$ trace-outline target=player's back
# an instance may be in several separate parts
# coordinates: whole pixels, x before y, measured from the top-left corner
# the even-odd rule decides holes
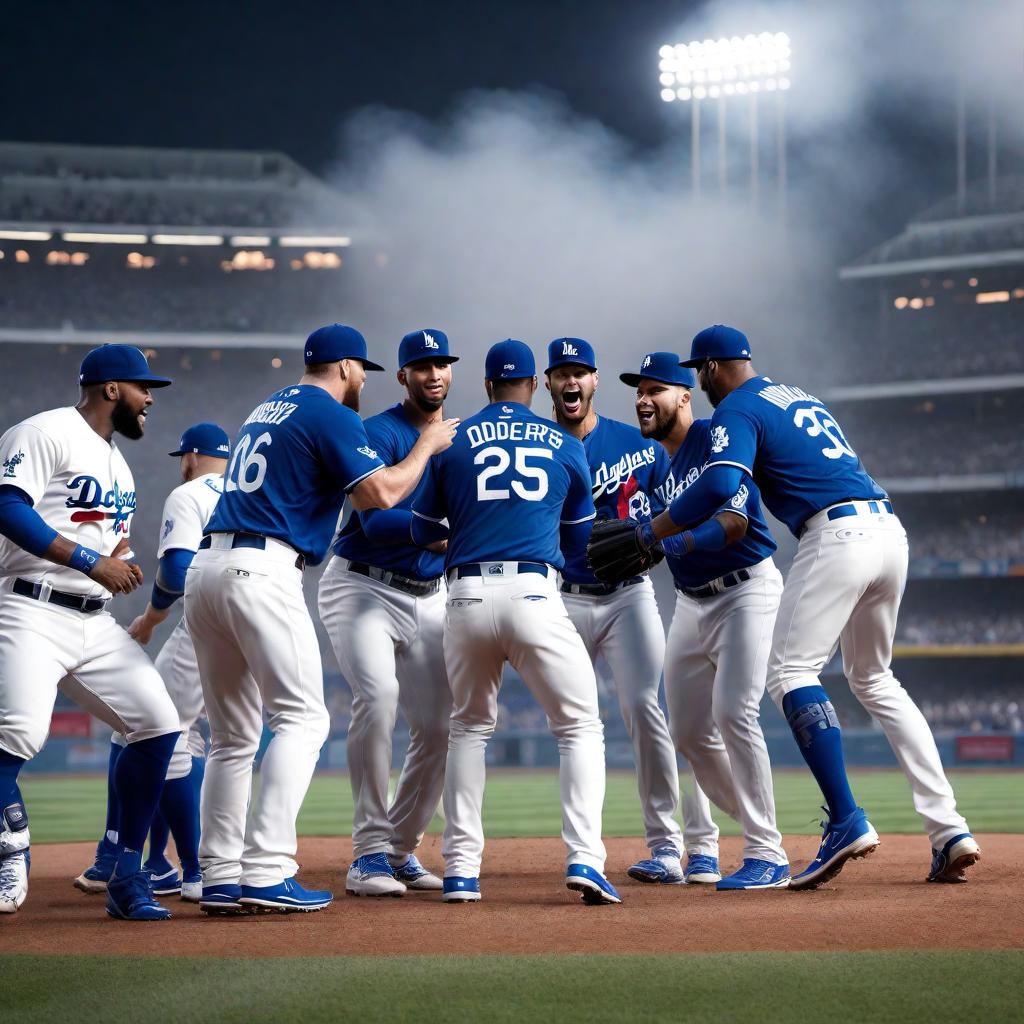
[[[811,515],[828,506],[850,499],[884,499],[886,493],[869,475],[831,412],[818,398],[793,385],[775,383],[767,377],[755,377],[747,381],[724,398],[712,416],[709,462],[736,465],[750,472],[761,491],[765,506],[796,534]]]
[[[158,557],[170,549],[197,550],[207,524],[212,517],[223,491],[224,477],[219,472],[201,475],[179,485],[172,490],[165,501]]]
[[[249,532],[284,541],[305,555],[311,565],[320,561],[331,539],[345,494],[362,479],[383,466],[375,451],[367,446],[359,415],[336,401],[325,389],[312,385],[295,385],[274,393],[249,415],[235,440],[221,498],[207,528],[208,532]]]
[[[561,569],[560,524],[586,521],[595,515],[583,445],[551,422],[534,415],[527,406],[514,402],[496,402],[461,424],[452,447],[434,459],[429,480],[414,508],[416,514],[449,521],[450,535],[446,557],[446,568],[477,562],[508,560],[541,562]]]

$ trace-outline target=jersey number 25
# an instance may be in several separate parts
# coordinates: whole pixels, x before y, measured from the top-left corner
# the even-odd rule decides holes
[[[529,501],[540,501],[547,495],[549,487],[548,473],[544,467],[530,464],[531,459],[553,459],[553,453],[549,448],[518,448],[514,448],[515,460],[514,478],[509,481],[511,489],[519,498]],[[505,474],[513,463],[508,451],[500,447],[490,446],[480,451],[474,458],[474,465],[486,467],[479,472],[477,479],[477,497],[479,501],[507,500],[512,496],[508,488],[490,486],[490,481]],[[535,486],[529,488],[524,481],[535,481]]]

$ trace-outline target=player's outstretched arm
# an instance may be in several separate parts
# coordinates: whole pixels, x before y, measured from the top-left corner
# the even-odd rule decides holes
[[[744,470],[731,464],[711,463],[696,481],[675,498],[667,510],[658,515],[651,523],[651,538],[657,541],[681,532],[691,526],[705,522],[724,504],[736,494],[742,482]]]
[[[19,487],[0,487],[0,533],[32,554],[56,564],[73,568],[92,578],[113,593],[129,593],[139,586],[143,579],[141,570],[137,565],[124,561],[120,556],[130,551],[129,540],[123,537],[110,556],[104,556],[93,550],[77,544],[63,537],[45,523],[36,511],[30,498]]]
[[[666,553],[681,557],[695,550],[720,550],[738,542],[747,534],[748,519],[740,513],[724,510],[691,530],[687,530],[679,534],[664,538],[662,546]]]
[[[409,455],[396,465],[379,470],[364,478],[348,495],[354,508],[359,511],[374,508],[391,508],[412,492],[421,478],[431,457],[446,450],[452,444],[460,421],[454,418],[434,422],[424,428]]]

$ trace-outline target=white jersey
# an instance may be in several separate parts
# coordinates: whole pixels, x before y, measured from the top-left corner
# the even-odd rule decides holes
[[[137,504],[133,475],[114,441],[105,441],[72,406],[39,413],[10,428],[0,439],[0,485],[13,485],[27,493],[41,518],[66,539],[109,556],[120,541],[128,536]],[[33,555],[6,538],[0,537],[0,577],[20,577],[36,582],[47,582],[56,590],[92,597],[111,598],[111,593],[83,573]]]
[[[206,525],[212,515],[223,490],[223,476],[217,472],[200,476],[180,485],[170,492],[163,507],[162,523],[157,555],[160,559],[168,551],[174,549],[197,551]]]

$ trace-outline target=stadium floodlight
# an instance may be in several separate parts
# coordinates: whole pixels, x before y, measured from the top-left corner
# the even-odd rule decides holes
[[[270,236],[262,235],[236,235],[230,237],[229,241],[231,246],[241,247],[258,246],[268,246],[271,242]]]
[[[149,240],[146,234],[100,232],[85,232],[67,231],[62,233],[63,240],[68,242],[83,243],[144,244]]]
[[[292,236],[281,236],[278,241],[281,247],[325,247],[330,248],[351,246],[351,239],[347,236],[305,236],[296,235]]]
[[[789,80],[778,76],[791,70],[791,49],[789,36],[783,32],[773,33],[763,32],[759,35],[698,41],[675,45],[666,44],[659,49],[659,79],[666,92],[661,96],[667,101],[667,90],[674,85],[689,85],[693,82],[715,84],[729,81],[736,87],[743,83],[747,88],[736,92],[757,92],[766,88],[769,80],[776,82],[772,89],[789,89]],[[694,100],[702,99],[694,89]]]
[[[174,234],[159,233],[152,235],[151,241],[155,244],[170,245],[181,245],[212,246],[223,245],[224,241],[223,236],[217,235],[195,234]]]
[[[31,241],[49,241],[52,237],[52,232],[46,231],[11,229],[0,230],[0,239]]]

